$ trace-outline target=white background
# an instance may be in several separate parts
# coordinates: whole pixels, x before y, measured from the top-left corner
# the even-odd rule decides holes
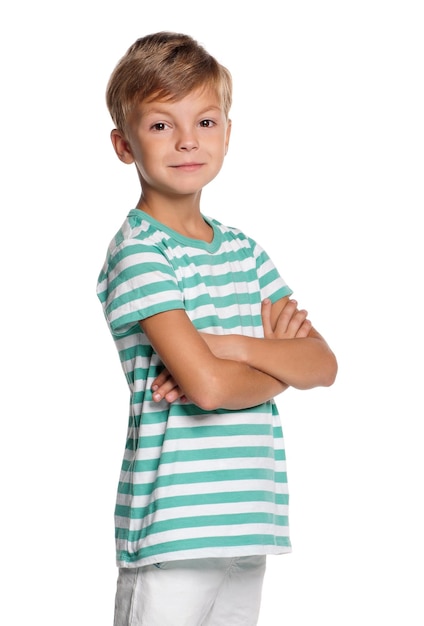
[[[112,126],[103,100],[106,83],[114,65],[136,38],[157,30],[176,30],[190,34],[231,70],[234,79],[233,136],[222,174],[204,190],[203,211],[254,236],[268,251],[298,299],[339,357],[339,377],[334,387],[301,392],[290,390],[278,399],[286,439],[290,488],[293,554],[269,559],[260,626],[423,625],[423,562],[422,361],[423,268],[422,235],[424,143],[423,32],[422,2],[385,0],[221,1],[93,2],[4,2],[1,11],[1,222],[2,372],[0,453],[2,489],[1,515],[2,625],[111,625],[115,584],[113,506],[127,422],[128,390],[94,289],[107,244],[139,197],[135,170],[117,161],[108,138]]]

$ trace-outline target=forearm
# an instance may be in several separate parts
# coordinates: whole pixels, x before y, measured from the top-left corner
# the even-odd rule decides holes
[[[284,381],[287,385],[300,389],[307,389],[319,386],[328,386],[333,383],[336,373],[336,364],[334,356],[324,341],[316,337],[310,337],[298,339],[259,339],[244,337],[242,344],[242,361],[273,376],[279,380]]]
[[[239,335],[219,336],[203,335],[203,337],[215,354],[222,358],[233,359],[246,364],[271,376],[290,386],[300,389],[307,389],[319,386],[328,386],[333,384],[337,369],[337,364],[333,353],[320,335],[314,330],[309,337],[288,339],[272,339],[256,338]]]
[[[223,408],[233,410],[237,410],[259,405],[271,399],[287,389],[287,384],[269,374],[251,366],[249,364],[228,359],[221,359],[217,358],[215,367],[210,369],[207,384],[208,391],[207,395],[211,403],[208,408]],[[203,402],[209,402],[206,398]]]
[[[142,321],[141,325],[162,362],[180,390],[176,396],[184,395],[193,403],[206,410],[212,410],[223,408],[234,410],[252,407],[269,400],[286,389],[287,385],[282,381],[265,372],[251,366],[236,359],[222,358],[209,347],[181,309],[158,314]],[[155,402],[161,398],[154,398]],[[167,331],[172,327],[172,332]]]

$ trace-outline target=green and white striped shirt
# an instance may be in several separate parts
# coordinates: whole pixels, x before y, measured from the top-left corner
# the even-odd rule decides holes
[[[289,552],[291,548],[288,527],[288,496],[283,435],[277,410],[273,401],[241,411],[220,410],[207,412],[188,402],[153,403],[150,386],[161,369],[161,362],[138,323],[142,319],[167,310],[184,309],[198,330],[218,334],[242,334],[262,338],[261,301],[267,297],[274,301],[292,293],[262,248],[239,230],[205,217],[215,232],[211,243],[188,238],[164,226],[142,211],[133,209],[112,241],[98,281],[97,292],[118,351],[130,391],[130,409],[127,438],[115,509],[117,564],[121,567],[135,567],[163,561],[207,557],[228,557]]]

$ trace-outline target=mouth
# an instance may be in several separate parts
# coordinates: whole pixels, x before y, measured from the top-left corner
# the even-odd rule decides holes
[[[175,165],[172,165],[171,168],[181,171],[194,172],[200,169],[205,164],[201,163],[194,162],[190,162],[188,163],[183,163]]]

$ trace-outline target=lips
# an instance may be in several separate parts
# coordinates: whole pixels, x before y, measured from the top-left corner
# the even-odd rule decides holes
[[[190,163],[184,163],[170,166],[173,168],[178,170],[191,171],[196,171],[201,168],[204,164],[202,163],[192,162],[188,162]]]

